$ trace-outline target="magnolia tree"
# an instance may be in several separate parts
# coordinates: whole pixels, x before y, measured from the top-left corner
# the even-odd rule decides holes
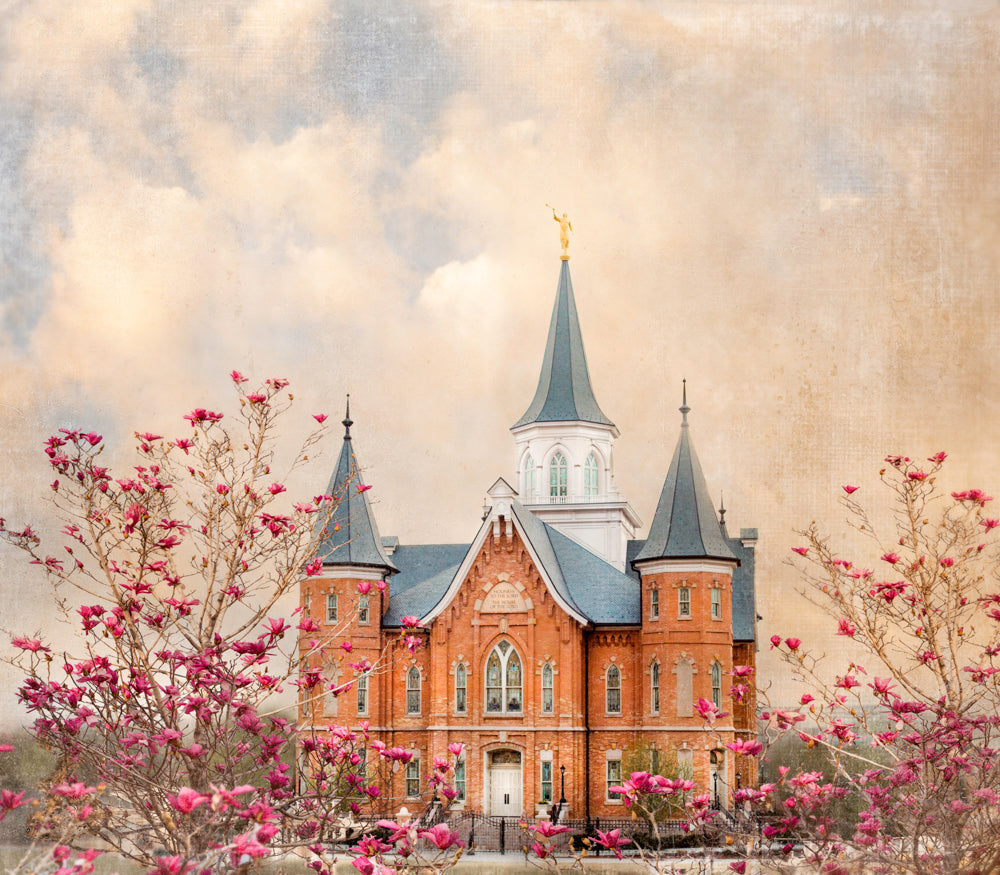
[[[272,379],[255,391],[234,371],[239,408],[234,417],[200,407],[187,414],[176,435],[135,433],[140,463],[120,478],[101,464],[104,443],[98,434],[63,429],[46,443],[55,511],[65,524],[63,547],[50,553],[31,528],[14,529],[0,519],[0,532],[54,581],[58,608],[76,628],[76,635],[57,643],[16,635],[14,664],[26,673],[18,694],[33,719],[32,732],[58,759],[56,771],[43,788],[32,820],[36,838],[53,842],[47,864],[63,875],[88,872],[99,847],[107,847],[163,875],[233,870],[276,849],[306,848],[318,873],[332,870],[327,847],[351,833],[347,821],[380,795],[377,765],[409,756],[371,740],[366,727],[330,726],[304,735],[276,710],[275,697],[284,690],[308,697],[321,694],[325,681],[318,665],[329,656],[321,629],[307,616],[282,617],[280,608],[304,576],[322,572],[316,546],[339,496],[323,495],[293,503],[282,481],[304,462],[324,431],[322,414],[297,454],[277,473],[275,426],[293,405],[286,380]],[[428,859],[441,869],[461,853],[457,836],[394,823],[388,841],[353,848],[360,872],[378,871],[387,857]],[[27,803],[25,793],[2,792],[0,817]],[[448,790],[455,760],[441,759],[432,780]],[[315,633],[308,655],[296,652],[298,632]],[[418,647],[420,639],[410,634],[407,646]]]
[[[942,452],[924,461],[891,455],[880,473],[891,500],[889,528],[876,525],[856,486],[843,486],[843,500],[854,528],[869,541],[866,561],[839,555],[815,523],[802,533],[807,543],[794,549],[812,600],[830,615],[840,635],[849,636],[871,662],[850,664],[830,682],[826,662],[807,652],[798,638],[770,639],[797,673],[811,681],[817,696],[804,695],[798,709],[764,712],[765,726],[772,732],[797,730],[808,744],[826,746],[843,780],[823,783],[818,772],[783,773],[785,817],[771,825],[776,841],[805,837],[813,854],[832,868],[851,855],[873,869],[921,873],[996,872],[1000,866],[1000,704],[997,657],[1000,652],[1000,592],[997,588],[996,520],[988,511],[992,498],[979,489],[945,492],[936,483],[947,456]],[[826,799],[854,793],[862,804],[854,824],[830,823]]]

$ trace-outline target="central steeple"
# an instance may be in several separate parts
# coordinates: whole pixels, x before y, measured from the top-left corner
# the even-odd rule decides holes
[[[612,443],[620,435],[616,426],[600,409],[591,384],[567,258],[563,256],[541,371],[533,400],[521,418],[511,428],[517,446],[518,482],[523,503],[537,516],[624,571],[627,541],[633,539],[640,520],[618,491],[614,476]]]
[[[523,416],[512,426],[512,430],[536,422],[578,421],[598,423],[614,427],[612,422],[599,407],[591,384],[569,269],[568,260],[562,260],[558,286],[539,380],[534,398]]]

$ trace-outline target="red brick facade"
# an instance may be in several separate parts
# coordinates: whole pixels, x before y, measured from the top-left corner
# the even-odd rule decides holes
[[[359,621],[359,581],[378,579],[376,571],[358,568],[325,568],[323,577],[302,582],[303,608],[335,638],[320,661],[331,683],[347,684],[356,673],[348,664],[373,663],[363,702],[355,684],[335,698],[330,694],[302,706],[300,721],[320,728],[332,722],[354,726],[367,719],[372,738],[413,751],[420,760],[420,786],[424,800],[432,759],[454,741],[465,744],[465,809],[484,813],[533,814],[540,800],[559,801],[561,768],[565,766],[565,793],[570,817],[623,816],[622,802],[607,797],[608,780],[642,767],[635,752],[655,748],[661,761],[687,763],[700,790],[716,793],[724,806],[732,787],[756,783],[755,761],[726,751],[725,744],[753,733],[753,703],[734,709],[729,693],[733,665],[754,665],[755,644],[732,643],[731,571],[722,563],[677,562],[641,576],[642,622],[634,627],[586,627],[558,605],[515,528],[500,526],[487,532],[468,573],[438,615],[420,633],[424,645],[411,655],[396,629],[382,629],[379,619],[388,608],[389,588],[368,594],[368,623]],[[499,643],[507,641],[504,669],[500,692],[487,701],[487,662]],[[732,715],[722,718],[710,735],[692,704],[701,698],[711,701],[714,695]],[[406,800],[405,770],[399,769],[385,790],[398,803]],[[316,634],[302,636],[299,652],[306,653]],[[461,676],[465,672],[464,711],[456,682]],[[336,615],[328,617],[329,595],[336,595]],[[353,645],[349,656],[338,646],[345,640]],[[521,672],[510,668],[515,653]],[[551,695],[545,690],[551,669]],[[542,786],[543,768],[550,785]]]

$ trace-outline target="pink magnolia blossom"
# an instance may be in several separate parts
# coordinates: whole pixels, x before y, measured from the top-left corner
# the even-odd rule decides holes
[[[901,557],[897,553],[893,552],[887,552],[880,557],[882,560],[894,565],[895,564],[901,561]]]
[[[453,846],[464,846],[464,842],[460,842],[458,832],[452,832],[446,823],[439,823],[433,827],[419,832],[419,836],[433,843],[439,850],[443,851]]]
[[[622,859],[622,854],[620,848],[630,843],[631,839],[621,839],[620,835],[621,829],[615,829],[605,833],[597,829],[597,838],[595,843],[613,852],[618,859]]]
[[[947,453],[940,451],[927,459],[927,461],[931,462],[936,465],[939,465],[943,463],[947,457]]]
[[[371,582],[366,580],[358,581],[357,588],[358,593],[364,595],[368,594],[371,590],[372,586]]]
[[[401,621],[402,626],[408,628],[415,628],[419,627],[419,618],[412,616],[404,616]]]
[[[327,414],[314,414],[313,417],[319,424],[323,424],[327,418]]]
[[[358,484],[356,488],[358,494],[363,493],[371,489],[372,485]]]
[[[550,821],[544,820],[530,827],[537,834],[546,838],[552,838],[556,836],[570,831],[569,827],[555,824]]]
[[[771,649],[780,646],[781,642],[781,637],[778,635],[772,635],[770,639]]]
[[[857,491],[859,487],[851,485],[845,485],[841,488],[849,495],[850,495]]]
[[[49,648],[44,646],[40,640],[36,638],[30,639],[23,637],[14,637],[11,642],[14,647],[27,651],[36,652],[51,652]]]
[[[193,811],[200,805],[209,801],[210,797],[198,793],[193,789],[185,787],[180,790],[175,796],[168,796],[168,800],[173,807],[178,811],[185,814],[189,814]]]
[[[838,622],[838,630],[837,634],[852,637],[856,634],[856,628],[847,618],[841,618]]]
[[[247,381],[247,377],[246,377],[239,371],[234,369],[231,373],[230,377],[234,383],[239,384]]]
[[[452,743],[447,746],[447,750],[456,757],[460,756],[464,748],[464,743]]]
[[[304,569],[306,576],[315,576],[321,573],[322,569],[322,560],[317,557],[312,559],[305,565]]]
[[[801,640],[793,637],[785,638],[785,642],[789,649],[793,651],[797,650],[801,645]]]

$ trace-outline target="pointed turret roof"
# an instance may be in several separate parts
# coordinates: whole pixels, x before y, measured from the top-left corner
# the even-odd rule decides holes
[[[384,569],[392,574],[398,570],[383,551],[381,540],[368,497],[368,487],[362,482],[350,431],[353,422],[350,417],[348,395],[346,416],[342,423],[345,431],[342,448],[328,488],[328,493],[337,505],[328,522],[317,552],[325,566],[365,566]]]
[[[534,399],[525,413],[514,425],[512,429],[538,422],[584,421],[614,426],[601,410],[594,395],[590,380],[569,271],[568,260],[564,259],[561,264],[558,288],[539,380]]]
[[[682,559],[709,558],[739,562],[727,543],[722,526],[717,517],[701,466],[691,441],[687,415],[690,409],[686,403],[686,380],[683,395],[681,433],[672,458],[646,542],[633,561],[634,563],[661,558]]]

